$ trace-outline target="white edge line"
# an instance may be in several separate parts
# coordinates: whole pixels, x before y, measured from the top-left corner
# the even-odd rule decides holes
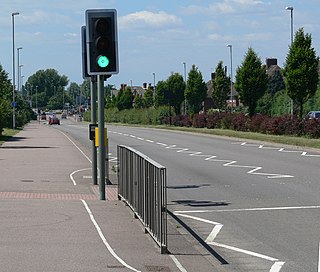
[[[284,262],[282,262],[278,261],[274,263],[269,272],[279,272],[284,264],[286,263]]]
[[[171,255],[169,255],[177,267],[181,272],[187,272],[187,271],[178,260],[175,256],[170,254]]]
[[[101,239],[108,250],[112,255],[112,256],[116,259],[123,265],[129,269],[133,271],[140,272],[140,271],[134,268],[129,265],[118,256],[108,242],[102,232],[91,211],[87,204],[84,200],[81,200],[84,206],[88,213],[90,218],[96,229]]]
[[[60,134],[61,133],[74,145],[82,154],[90,163],[92,163],[91,159],[74,143],[65,133],[59,130]]]
[[[220,247],[228,249],[248,255],[263,259],[274,262],[280,261],[278,259],[271,257],[258,253],[242,249],[236,247],[230,246],[227,245],[214,242],[211,242],[207,244],[209,244]]]

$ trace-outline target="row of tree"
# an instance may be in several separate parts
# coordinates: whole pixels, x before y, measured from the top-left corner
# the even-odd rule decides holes
[[[303,116],[303,108],[306,102],[312,100],[316,94],[319,78],[319,59],[316,55],[315,49],[312,46],[312,38],[310,34],[304,34],[304,30],[301,28],[296,33],[294,41],[289,49],[284,69],[275,71],[271,76],[266,73],[266,66],[262,64],[261,60],[252,48],[249,48],[241,65],[237,68],[236,73],[234,87],[238,94],[241,102],[250,116],[252,116],[257,112],[271,115],[274,114],[279,114],[280,110],[272,112],[272,103],[276,103],[275,99],[280,100],[285,100],[286,108],[290,105],[290,99],[292,99],[294,107],[294,112],[301,117]],[[111,95],[107,97],[106,108],[116,107],[120,110],[134,108],[144,108],[153,106],[157,107],[165,105],[169,105],[173,107],[176,115],[183,113],[194,114],[200,112],[203,108],[203,102],[208,95],[207,86],[203,80],[201,73],[195,65],[193,65],[188,75],[187,83],[181,75],[173,72],[166,81],[159,81],[154,91],[150,85],[144,94],[135,94],[133,90],[129,87],[120,90],[117,95]],[[222,110],[227,110],[227,101],[230,97],[230,77],[227,76],[222,61],[220,61],[215,70],[215,77],[212,81],[212,98],[217,109]],[[286,109],[283,113],[289,113]]]

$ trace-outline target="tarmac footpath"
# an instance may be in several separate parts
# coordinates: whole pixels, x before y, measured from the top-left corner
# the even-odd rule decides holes
[[[185,272],[200,271],[224,271],[220,265],[187,234],[177,230],[179,224],[171,221],[168,225],[168,248],[171,254],[161,254],[158,247],[149,235],[144,233],[142,224],[134,218],[129,208],[117,199],[117,189],[113,186],[106,186],[107,200],[103,201],[99,200],[98,187],[93,185],[90,179],[83,178],[91,173],[91,164],[70,139],[58,130],[45,124],[33,121],[9,141],[0,146],[0,271],[31,272],[75,271],[79,272],[118,271],[162,271],[166,272],[175,271]]]

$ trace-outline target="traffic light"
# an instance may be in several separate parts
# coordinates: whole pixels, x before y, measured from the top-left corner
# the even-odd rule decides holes
[[[87,54],[87,70],[89,75],[106,75],[117,74],[119,70],[118,63],[118,56],[117,33],[117,15],[116,10],[112,9],[98,9],[96,10],[86,10],[86,32]]]
[[[87,71],[88,71],[87,66],[87,56],[86,39],[86,27],[84,26],[81,27],[81,31],[82,49],[82,73],[83,79],[90,78],[90,76]]]

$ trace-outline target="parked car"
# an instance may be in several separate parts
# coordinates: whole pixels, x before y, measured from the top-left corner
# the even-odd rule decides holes
[[[49,118],[49,125],[57,124],[60,125],[60,121],[59,118],[58,118],[54,116],[55,117],[51,116]]]
[[[40,120],[46,120],[46,113],[44,112],[42,113],[40,118],[42,119]]]
[[[309,119],[320,119],[320,111],[311,111],[307,114],[306,118]]]

